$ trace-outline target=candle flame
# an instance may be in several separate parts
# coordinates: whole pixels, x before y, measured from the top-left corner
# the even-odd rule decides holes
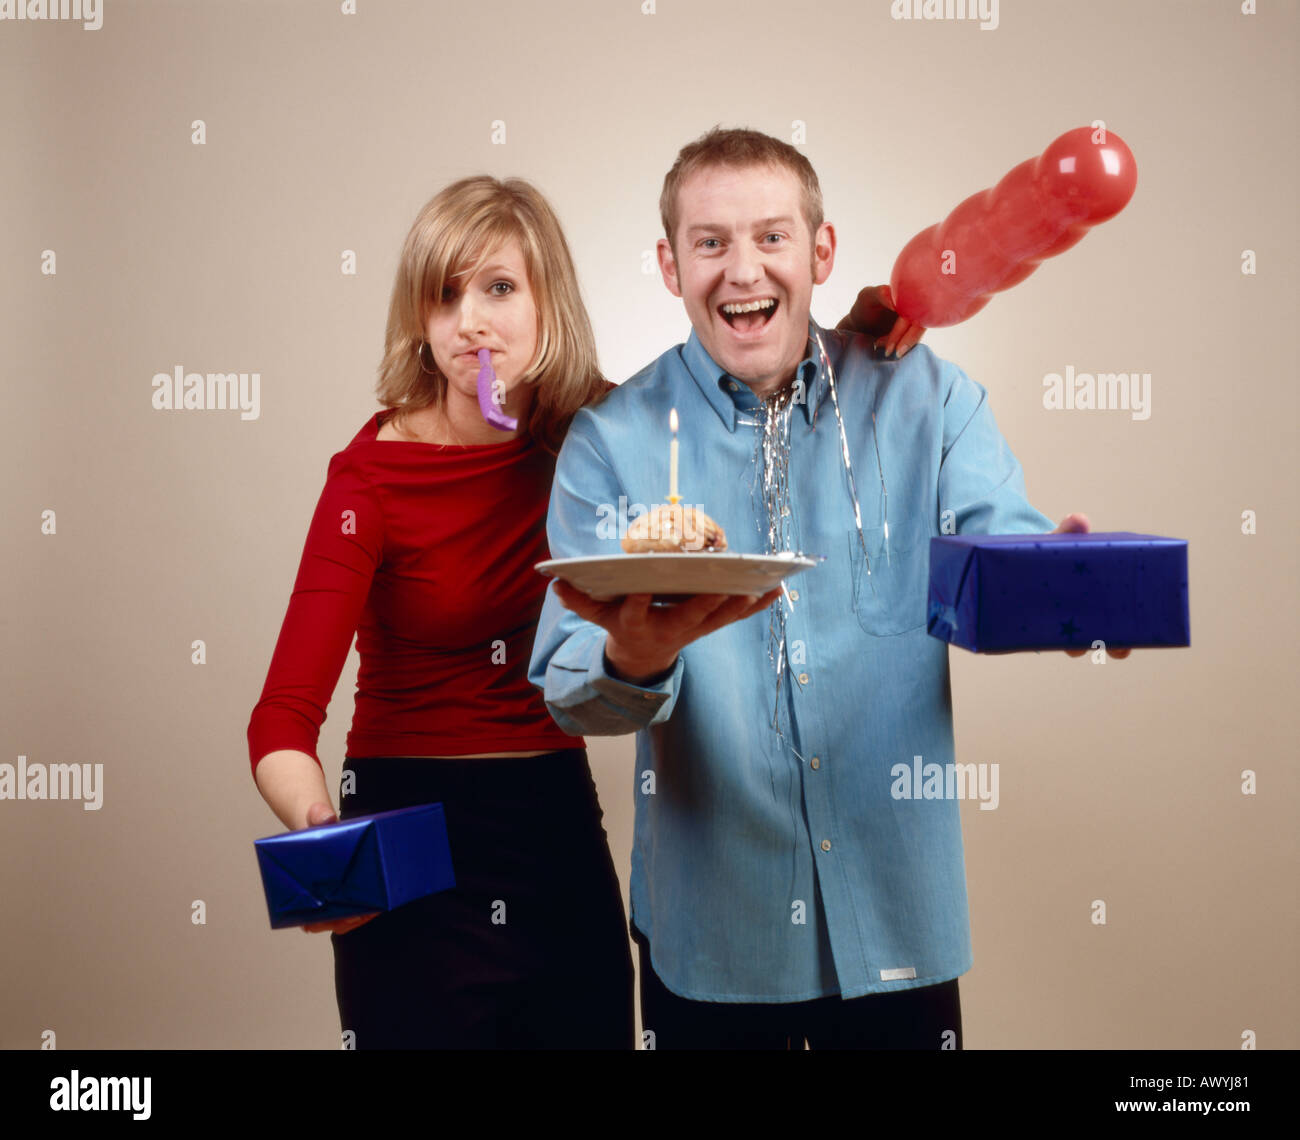
[[[675,407],[670,412],[670,429],[675,435],[678,430],[678,417]]]

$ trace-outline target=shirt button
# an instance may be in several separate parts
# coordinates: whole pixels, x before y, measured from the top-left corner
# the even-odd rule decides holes
[[[820,762],[819,757],[813,756],[810,761],[810,765],[813,770],[818,770],[820,766]]]
[[[798,679],[801,685],[805,685],[809,683],[809,677],[806,672],[798,675]]]
[[[831,847],[831,842],[827,839],[823,839],[821,842],[821,848],[824,852],[826,851],[830,851]]]
[[[727,385],[730,390],[735,391],[739,388],[734,381],[728,381]]]

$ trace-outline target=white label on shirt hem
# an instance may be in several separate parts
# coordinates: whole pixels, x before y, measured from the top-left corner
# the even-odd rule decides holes
[[[882,981],[887,981],[907,979],[916,979],[916,973],[915,968],[911,967],[904,968],[886,969],[880,971],[880,976]]]

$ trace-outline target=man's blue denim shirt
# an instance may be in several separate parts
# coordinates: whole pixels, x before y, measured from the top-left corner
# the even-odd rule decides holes
[[[997,428],[985,388],[920,345],[899,361],[878,361],[867,338],[813,327],[832,362],[861,508],[871,580],[867,578],[826,377],[812,337],[797,371],[807,398],[793,409],[789,475],[793,547],[826,560],[791,578],[785,631],[791,663],[785,686],[784,745],[771,728],[776,682],[766,612],[723,628],[685,647],[668,679],[647,688],[615,679],[604,670],[605,630],[578,618],[547,593],[529,672],[557,722],[573,735],[636,734],[635,829],[631,884],[632,920],[650,941],[654,969],[673,992],[695,1000],[789,1003],[838,994],[846,998],[937,983],[966,973],[972,962],[959,806],[952,798],[893,798],[893,766],[955,762],[947,645],[926,633],[929,539],[941,533],[1029,533],[1051,531],[1053,523],[1027,501],[1020,465]],[[547,524],[552,558],[619,554],[619,504],[665,502],[669,487],[669,409],[680,415],[680,492],[686,505],[699,505],[724,528],[732,552],[766,553],[762,495],[754,463],[758,401],[748,387],[725,374],[693,335],[576,417],[558,458]],[[886,545],[881,470],[888,492]]]

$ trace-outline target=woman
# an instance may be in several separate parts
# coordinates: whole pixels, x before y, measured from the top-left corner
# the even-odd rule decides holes
[[[377,397],[384,406],[332,460],[261,699],[248,726],[250,757],[260,792],[284,823],[294,830],[335,819],[315,748],[321,723],[355,631],[361,662],[340,796],[343,818],[423,803],[443,803],[457,887],[381,914],[306,927],[331,930],[341,1025],[357,1048],[633,1047],[632,969],[620,886],[612,864],[583,741],[559,730],[526,673],[546,582],[532,567],[547,556],[545,519],[556,453],[573,413],[606,392],[569,252],[556,217],[540,194],[526,182],[475,176],[449,185],[423,208],[407,236],[392,295]],[[489,350],[501,413],[518,421],[515,431],[488,424],[478,403],[479,350]]]

